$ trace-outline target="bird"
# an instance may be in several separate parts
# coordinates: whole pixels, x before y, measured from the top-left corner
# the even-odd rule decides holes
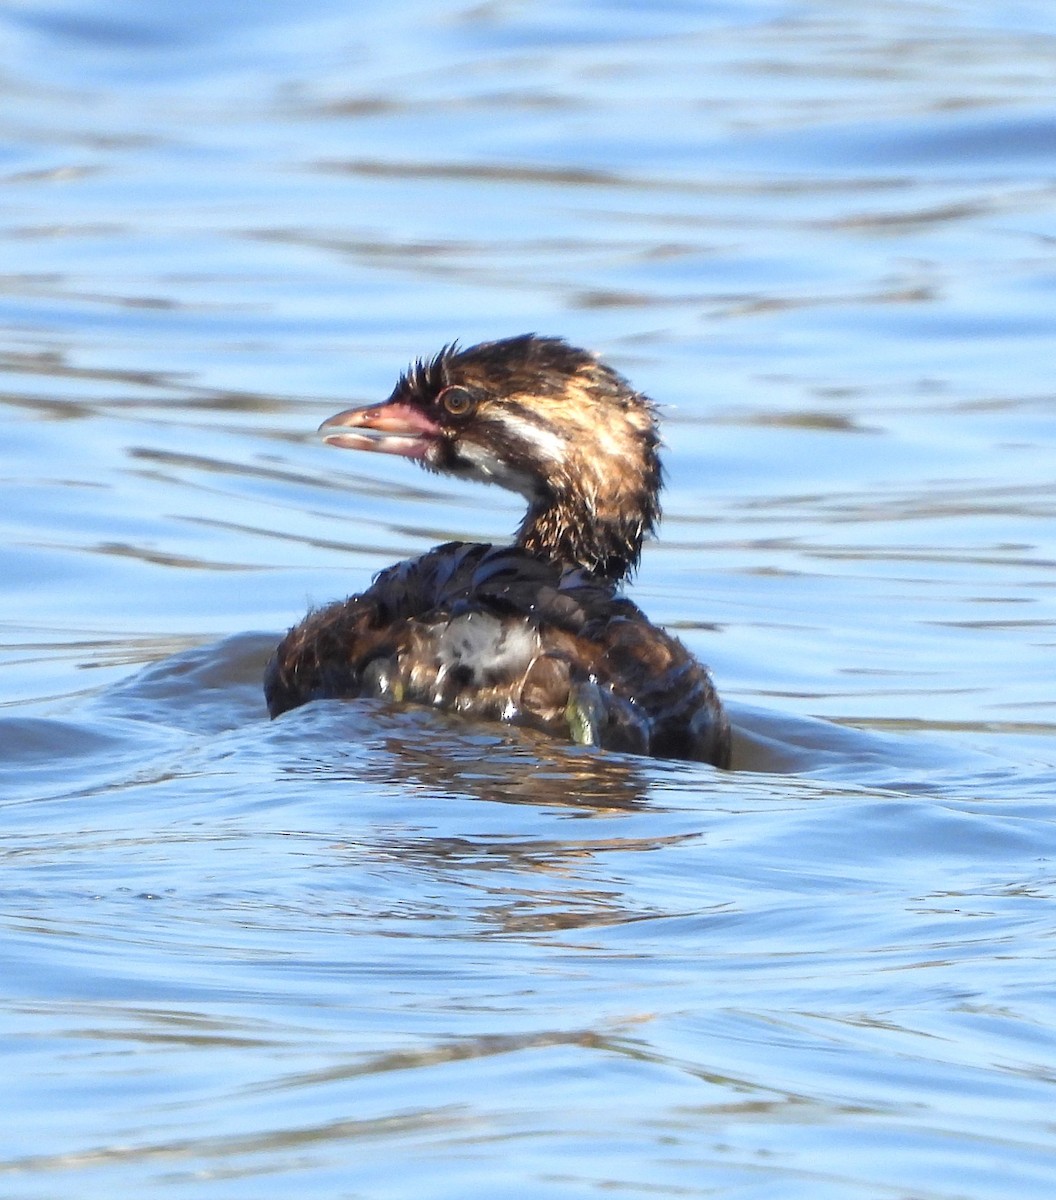
[[[707,670],[679,640],[652,623],[622,590],[639,563],[643,541],[657,529],[662,481],[657,405],[599,357],[558,337],[524,334],[462,348],[456,341],[410,365],[385,401],[344,410],[324,421],[319,430],[329,446],[405,458],[431,472],[497,485],[522,495],[528,507],[510,545],[452,541],[381,571],[365,591],[312,611],[282,639],[265,670],[265,696],[271,718],[318,699],[372,697],[430,706],[472,718],[529,726],[560,739],[609,751],[730,766],[730,723]]]

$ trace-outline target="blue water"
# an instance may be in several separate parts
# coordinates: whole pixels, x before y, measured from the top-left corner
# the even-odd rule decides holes
[[[1048,1200],[1056,1189],[1056,915],[1056,396],[1051,379],[1056,350],[1056,14],[1048,4],[883,0],[864,9],[824,3],[271,4],[17,1],[0,13],[0,402],[0,1040],[4,1061],[0,1194],[21,1200],[66,1196],[311,1197],[710,1197],[824,1200]],[[267,722],[259,682],[271,646],[309,605],[356,591],[381,567],[451,537],[504,539],[520,519],[518,497],[424,476],[405,463],[332,451],[312,431],[339,407],[384,397],[407,362],[457,337],[466,343],[530,330],[558,334],[599,351],[664,406],[668,484],[662,537],[648,549],[632,595],[709,663],[736,723],[735,771],[586,752],[521,732],[371,702],[315,704]]]

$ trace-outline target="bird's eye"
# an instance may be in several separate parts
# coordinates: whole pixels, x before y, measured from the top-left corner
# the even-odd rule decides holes
[[[467,389],[455,385],[447,388],[440,393],[439,400],[446,412],[451,416],[462,417],[469,415],[477,405],[476,397]]]

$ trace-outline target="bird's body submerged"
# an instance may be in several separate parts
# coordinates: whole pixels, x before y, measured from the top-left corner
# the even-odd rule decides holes
[[[311,613],[284,638],[268,666],[264,689],[272,716],[315,699],[372,695],[423,703],[478,717],[529,725],[572,740],[637,753],[729,764],[729,726],[706,671],[678,641],[653,625],[618,591],[621,581],[637,562],[643,537],[657,521],[660,474],[653,406],[610,368],[559,340],[526,336],[461,350],[450,348],[407,373],[384,404],[349,410],[323,424],[332,444],[413,458],[429,469],[500,484],[525,494],[529,508],[512,547],[453,542],[383,571],[366,592]]]

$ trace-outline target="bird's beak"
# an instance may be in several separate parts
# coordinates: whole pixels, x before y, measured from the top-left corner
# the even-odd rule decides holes
[[[347,409],[325,420],[319,429],[328,444],[343,448],[390,454],[420,460],[441,434],[440,427],[429,419],[420,409],[406,403],[392,400],[370,406]],[[360,431],[355,433],[337,432],[349,429]]]

